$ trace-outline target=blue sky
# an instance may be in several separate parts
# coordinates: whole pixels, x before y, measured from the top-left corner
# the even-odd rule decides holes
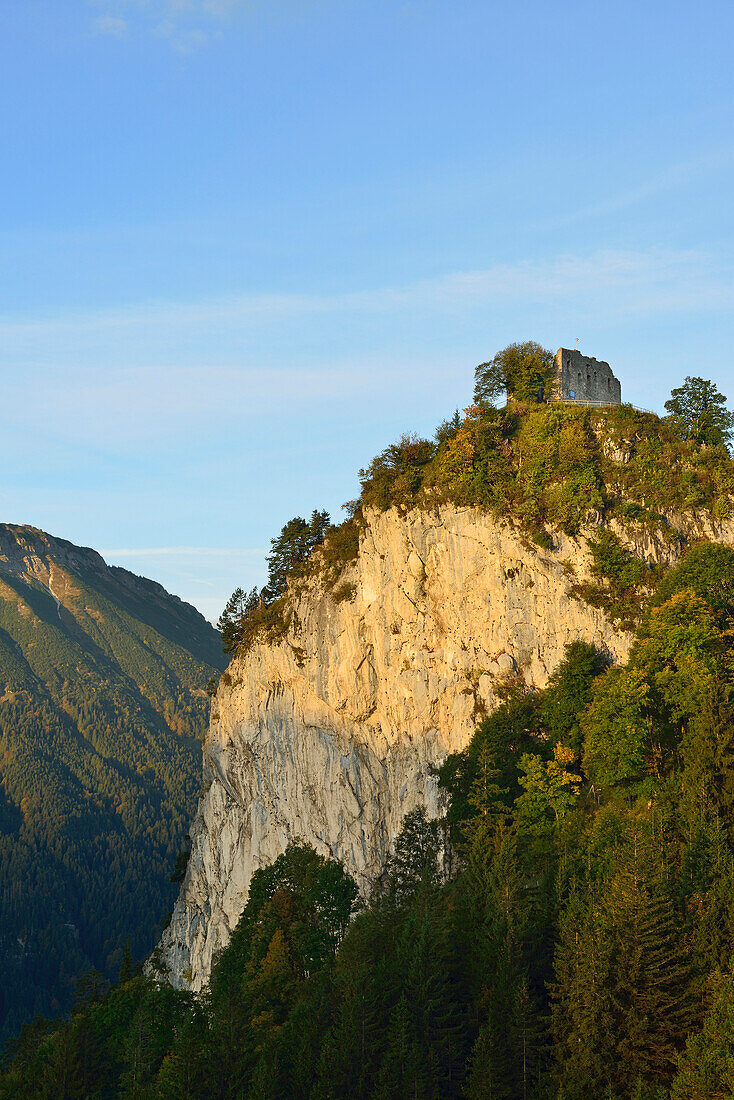
[[[7,0],[0,7],[0,359],[5,475],[0,482],[0,519],[28,523],[101,550],[109,560],[153,577],[215,619],[231,589],[262,582],[268,541],[289,517],[326,506],[333,514],[356,493],[358,468],[406,429],[431,434],[438,422],[470,401],[474,366],[514,339],[573,346],[612,363],[628,401],[658,410],[687,373],[709,376],[734,400],[734,8],[730,2],[496,3],[456,0]]]

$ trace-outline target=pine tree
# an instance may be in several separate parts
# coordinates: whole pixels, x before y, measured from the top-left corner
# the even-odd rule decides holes
[[[609,1088],[622,1090],[637,1079],[654,1086],[669,1082],[677,1056],[696,1017],[698,998],[689,949],[658,866],[658,856],[643,834],[633,836],[626,851],[617,854],[618,869],[607,883],[572,895],[566,908],[556,960],[556,1000],[554,1024],[561,1080],[570,1098],[604,1094]]]
[[[331,529],[330,514],[326,511],[313,510],[309,524],[309,540],[311,549],[321,544]]]
[[[399,903],[409,898],[422,881],[437,882],[439,875],[438,859],[440,850],[440,844],[437,821],[429,821],[424,807],[419,807],[405,815],[387,867],[387,884]]]
[[[267,558],[268,568],[268,581],[265,592],[268,602],[277,599],[285,592],[288,577],[301,565],[306,561],[314,548],[322,543],[331,526],[328,512],[314,510],[309,523],[299,516],[295,517],[286,523],[278,536],[271,541],[271,551]]]
[[[726,1100],[734,1094],[734,978],[727,976],[718,978],[713,1002],[700,1032],[693,1034],[688,1040],[686,1048],[680,1059],[678,1071],[672,1085],[671,1100]]]
[[[571,747],[578,754],[581,748],[582,738],[579,722],[580,716],[589,703],[595,678],[604,671],[605,663],[602,656],[593,645],[579,640],[566,645],[564,659],[550,677],[547,688],[543,694],[541,707],[543,719],[553,740],[562,741],[564,745]]]
[[[420,1063],[418,1042],[414,1029],[413,1014],[404,993],[391,1013],[374,1095],[375,1100],[412,1100],[429,1096],[427,1069]]]
[[[222,637],[222,645],[225,653],[231,653],[235,651],[243,638],[248,624],[261,602],[261,594],[255,586],[248,594],[239,586],[231,595],[218,621],[217,625]]]
[[[467,1087],[473,1096],[487,1096],[497,1100],[514,1100],[528,1092],[537,1075],[541,1033],[536,1010],[528,993],[526,961],[523,956],[523,945],[530,937],[527,880],[522,868],[516,832],[504,823],[493,825],[485,818],[473,829],[471,846],[466,848],[458,898],[457,929],[462,938],[462,954],[465,958],[469,987],[474,1002],[479,1030],[471,1060]]]
[[[384,1046],[390,1013],[397,997],[398,981],[394,959],[395,947],[395,920],[392,905],[377,897],[371,908],[357,917],[348,931],[338,955],[334,972],[334,991],[336,1002],[333,1024],[323,1046],[315,1095],[320,1100],[367,1100],[372,1097]]]
[[[438,887],[424,878],[412,896],[401,927],[398,942],[398,970],[402,977],[402,989],[410,1019],[416,1064],[414,1089],[421,1095],[447,1100],[459,1095],[467,1052],[465,1042],[465,1008],[462,1002],[462,973],[458,961],[455,942],[446,914],[438,903],[439,897]]]

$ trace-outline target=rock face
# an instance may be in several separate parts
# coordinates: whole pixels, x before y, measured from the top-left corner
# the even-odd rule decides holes
[[[357,561],[348,567],[334,594],[315,576],[294,595],[294,627],[277,643],[255,645],[245,656],[234,659],[217,692],[204,754],[204,792],[191,833],[192,852],[182,890],[157,954],[173,985],[198,990],[207,982],[214,954],[225,945],[244,905],[252,872],[278,856],[292,838],[304,838],[323,854],[338,856],[365,889],[379,875],[405,812],[422,803],[433,816],[441,809],[433,768],[448,753],[467,745],[479,715],[494,705],[497,679],[520,670],[531,684],[543,686],[573,639],[588,639],[616,660],[626,659],[630,638],[614,628],[603,614],[570,595],[570,584],[588,573],[584,543],[560,535],[551,552],[529,545],[517,532],[474,510],[443,506],[431,512],[369,513]]]
[[[340,858],[364,890],[379,877],[405,814],[422,803],[432,817],[442,810],[434,770],[447,754],[467,746],[479,717],[495,705],[498,680],[520,671],[528,683],[542,688],[572,640],[589,640],[616,662],[626,660],[632,637],[613,626],[604,613],[570,594],[573,583],[590,577],[586,540],[556,535],[552,551],[530,545],[515,529],[473,509],[444,505],[431,511],[368,513],[357,561],[348,567],[334,590],[327,589],[318,574],[292,591],[294,614],[290,633],[280,641],[255,645],[243,656],[235,658],[219,683],[204,751],[204,790],[191,833],[191,858],[173,916],[157,951],[158,962],[174,986],[198,991],[206,984],[214,956],[226,943],[242,911],[253,871],[273,861],[292,839],[303,838],[323,854]],[[686,539],[734,542],[734,523],[675,516],[668,538],[615,525],[618,534],[647,562],[676,560]]]

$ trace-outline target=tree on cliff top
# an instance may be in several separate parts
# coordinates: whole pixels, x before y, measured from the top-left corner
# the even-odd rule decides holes
[[[497,353],[491,361],[479,365],[475,371],[475,382],[474,399],[477,404],[493,406],[503,391],[519,401],[540,402],[547,396],[554,370],[554,357],[552,352],[532,340],[521,343],[513,343]]]
[[[322,543],[331,526],[329,512],[314,510],[308,523],[299,515],[288,521],[283,527],[279,536],[271,540],[271,552],[267,558],[269,574],[265,592],[267,600],[275,600],[284,593],[289,574],[306,560],[314,548]]]
[[[221,633],[224,653],[231,653],[235,651],[244,634],[248,621],[260,604],[260,591],[255,587],[247,594],[239,586],[230,597],[218,621],[217,626]]]
[[[671,391],[671,397],[665,404],[665,408],[681,431],[684,437],[700,444],[729,446],[734,430],[734,415],[726,407],[727,397],[720,393],[713,382],[697,377],[686,376],[684,385]]]

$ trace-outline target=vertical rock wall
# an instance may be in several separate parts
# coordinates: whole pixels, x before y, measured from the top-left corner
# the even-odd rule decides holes
[[[244,905],[252,872],[279,855],[291,839],[302,837],[322,853],[342,859],[364,889],[379,875],[404,814],[421,803],[434,815],[441,809],[433,768],[449,752],[467,745],[479,715],[494,706],[497,679],[519,670],[539,688],[562,659],[566,645],[577,638],[590,641],[616,661],[626,659],[631,638],[613,627],[604,614],[571,596],[570,584],[589,575],[585,541],[560,536],[551,552],[530,545],[516,531],[475,510],[443,506],[431,512],[369,513],[357,561],[344,572],[341,591],[353,594],[339,602],[316,575],[295,597],[294,629],[283,641],[256,645],[245,655],[234,659],[216,694],[204,756],[205,789],[191,833],[192,854],[173,917],[160,945],[159,960],[175,987],[199,989],[206,983],[214,953],[226,943]],[[650,558],[676,554],[676,546],[647,541],[636,548]]]

